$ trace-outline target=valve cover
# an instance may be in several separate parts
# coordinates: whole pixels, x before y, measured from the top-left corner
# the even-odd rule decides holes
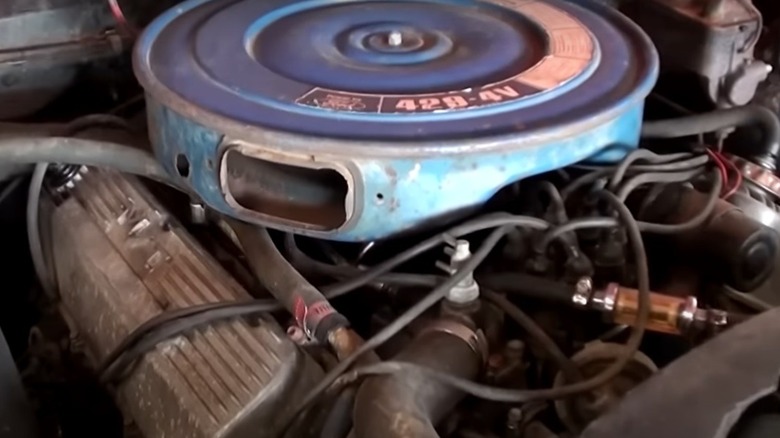
[[[70,198],[60,205],[50,207],[45,219],[52,224],[52,254],[61,300],[60,308],[71,328],[78,336],[95,365],[103,361],[126,336],[143,323],[165,311],[216,302],[249,300],[250,296],[135,178],[91,168],[70,193]],[[214,322],[159,344],[156,349],[146,354],[117,387],[116,396],[125,415],[133,419],[144,437],[235,438],[278,436],[279,420],[285,417],[310,387],[321,378],[322,372],[312,359],[295,345],[272,318],[263,315],[251,318],[236,318]]]

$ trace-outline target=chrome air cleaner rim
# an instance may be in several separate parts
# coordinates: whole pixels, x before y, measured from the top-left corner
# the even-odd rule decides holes
[[[561,124],[583,124],[583,130],[599,116],[610,117],[647,96],[657,76],[656,52],[645,35],[616,12],[599,5],[582,6],[558,0],[503,0],[501,6],[467,0],[451,1],[357,1],[348,3],[331,0],[292,2],[285,0],[263,2],[237,1],[190,0],[160,17],[144,33],[136,49],[135,69],[140,81],[158,102],[200,123],[229,134],[264,139],[273,134],[292,133],[284,148],[294,148],[308,137],[356,140],[357,145],[339,141],[340,148],[356,146],[356,153],[413,153],[426,142],[433,142],[438,153],[452,145],[441,145],[440,140],[474,139],[544,133],[548,128],[560,131]],[[524,21],[549,40],[549,47],[536,63],[521,62],[523,68],[467,89],[456,83],[452,92],[421,93],[417,90],[410,94],[340,92],[318,84],[290,81],[258,62],[253,45],[269,26],[304,13],[399,4],[415,8],[430,5],[480,12],[491,17],[507,15],[506,21],[514,25]],[[212,56],[221,47],[241,47],[233,61]],[[366,151],[366,140],[382,141],[383,151]],[[232,22],[230,37],[207,38]],[[392,24],[392,19],[368,17],[369,24]],[[193,50],[180,50],[189,37],[194,39]],[[529,41],[518,39],[527,45],[540,44],[540,40]],[[410,148],[396,142],[408,141],[416,143]],[[231,21],[243,17],[246,24]],[[275,92],[283,98],[267,98]],[[435,78],[426,78],[434,87]]]

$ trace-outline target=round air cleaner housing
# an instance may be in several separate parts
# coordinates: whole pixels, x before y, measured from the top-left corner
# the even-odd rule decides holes
[[[377,239],[420,226],[478,206],[509,183],[598,155],[599,159],[616,159],[638,143],[644,101],[657,77],[657,56],[648,38],[636,26],[612,9],[594,3],[553,0],[503,0],[492,3],[464,0],[353,0],[190,0],[167,12],[151,24],[137,45],[135,71],[147,92],[151,134],[156,153],[170,172],[185,180],[206,203],[217,210],[243,220],[322,238],[352,241]]]

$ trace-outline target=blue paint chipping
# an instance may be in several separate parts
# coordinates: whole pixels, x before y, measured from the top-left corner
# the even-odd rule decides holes
[[[655,50],[641,31],[613,10],[583,1],[576,4],[554,0],[544,1],[574,16],[590,30],[597,47],[595,60],[583,73],[559,87],[510,102],[460,111],[412,114],[376,114],[345,111],[328,111],[294,103],[312,87],[255,65],[246,74],[257,74],[255,78],[243,77],[239,67],[254,63],[252,56],[205,60],[210,44],[199,32],[237,15],[245,15],[245,25],[229,32],[221,44],[233,38],[246,56],[256,36],[275,21],[300,11],[346,5],[344,1],[328,0],[291,1],[287,0],[251,1],[189,0],[154,22],[139,41],[134,68],[148,92],[150,130],[155,151],[167,170],[175,175],[176,155],[184,154],[192,166],[187,181],[209,206],[227,215],[264,225],[331,240],[364,241],[379,239],[417,228],[449,215],[480,206],[507,184],[584,160],[615,161],[638,144],[645,98],[656,81],[658,65]],[[222,192],[220,172],[225,144],[233,141],[271,155],[306,157],[329,168],[337,168],[354,180],[351,203],[354,213],[344,225],[334,230],[318,229],[258,215],[233,207]],[[436,4],[497,8],[468,0],[440,2]],[[200,53],[183,50],[186,38],[194,38]],[[301,55],[296,59],[308,68],[317,63],[313,58]],[[380,0],[348,4],[381,4]],[[333,33],[332,22],[322,28]],[[326,76],[321,80],[341,83]],[[365,9],[359,12],[370,19]]]

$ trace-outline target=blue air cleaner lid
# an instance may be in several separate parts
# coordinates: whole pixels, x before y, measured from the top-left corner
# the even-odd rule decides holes
[[[559,127],[642,100],[650,90],[657,74],[656,54],[648,40],[634,25],[611,9],[590,3],[555,0],[501,0],[490,3],[467,0],[365,1],[319,0],[190,0],[164,14],[147,29],[136,50],[136,73],[147,91],[160,103],[204,125],[232,134],[254,130],[273,130],[318,137],[399,142],[475,138]]]

